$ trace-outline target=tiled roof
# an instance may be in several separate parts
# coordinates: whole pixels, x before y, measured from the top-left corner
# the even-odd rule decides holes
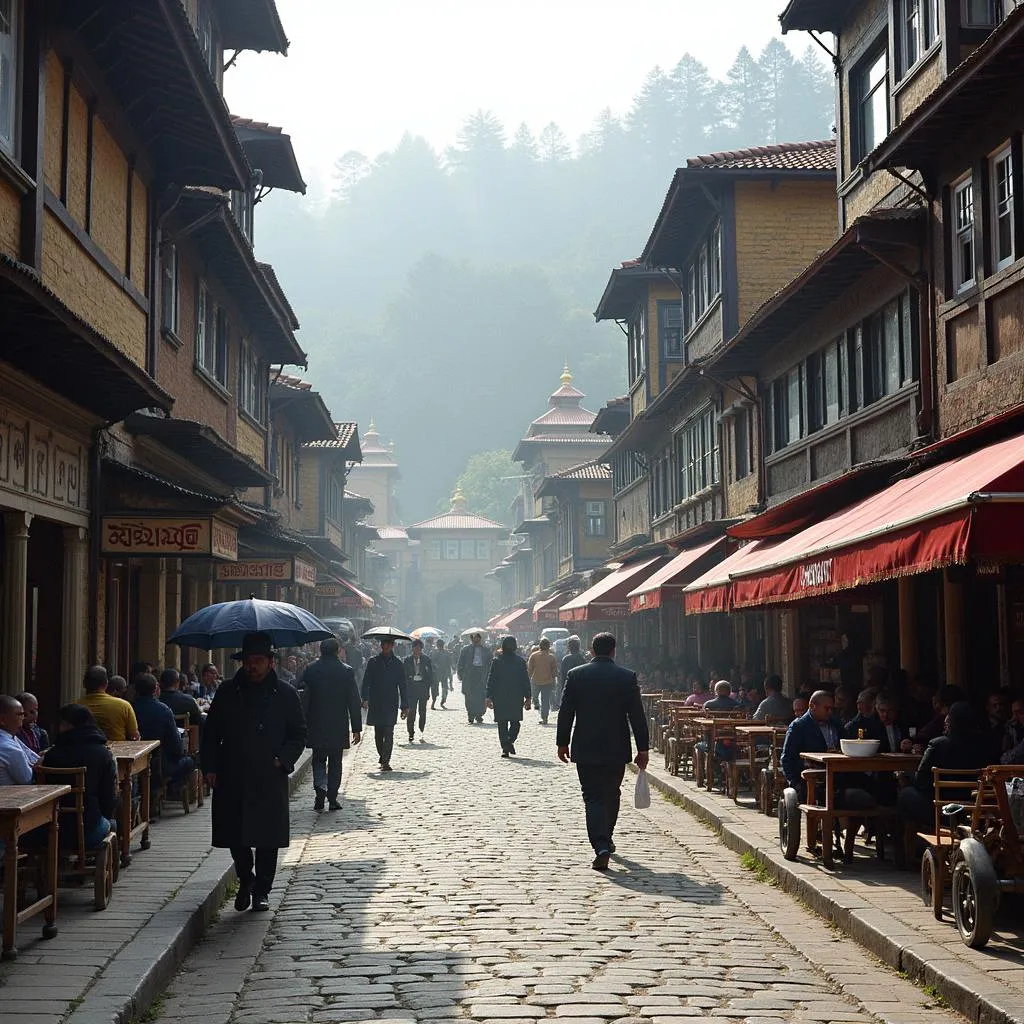
[[[554,474],[553,477],[559,479],[589,481],[602,481],[611,479],[611,469],[608,465],[594,461],[590,461],[566,469]]]
[[[298,391],[309,391],[312,387],[311,383],[293,375],[284,373],[277,374],[271,369],[271,382],[272,384]]]
[[[579,444],[583,445],[598,444],[608,445],[607,439],[597,435],[586,433],[569,435],[554,435],[540,434],[521,439],[520,445],[535,443],[540,444]]]
[[[450,530],[454,531],[493,530],[507,531],[507,527],[502,524],[482,516],[469,513],[460,513],[450,511],[411,526],[408,530]]]
[[[235,115],[230,115],[231,122],[235,128],[248,128],[269,133],[281,134],[284,129],[260,121]]]
[[[574,426],[579,425],[588,426],[593,421],[595,414],[585,409],[577,407],[557,407],[550,409],[532,422],[532,426]]]
[[[630,403],[630,399],[628,395],[624,395],[609,399],[606,403],[606,408],[628,407]]]
[[[702,169],[747,170],[834,170],[836,166],[836,144],[833,139],[807,142],[785,143],[721,152],[689,158],[686,163],[687,168]]]
[[[358,449],[357,431],[358,427],[357,422],[335,422],[337,434],[335,439],[319,440],[308,443],[303,447],[319,449],[346,449],[356,443]]]
[[[394,526],[381,526],[377,528],[379,538],[383,540],[396,539],[408,539],[407,531],[403,528]]]
[[[257,265],[287,312],[292,330],[298,330],[300,325],[294,310],[289,301],[271,264],[257,261]]]

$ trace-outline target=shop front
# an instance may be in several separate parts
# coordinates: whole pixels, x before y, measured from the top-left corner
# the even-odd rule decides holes
[[[615,632],[620,638],[635,646],[636,642],[629,630],[629,594],[667,562],[663,555],[630,563],[616,563],[607,575],[562,606],[559,611],[560,623],[580,633],[582,639],[588,640],[598,633],[604,631]]]

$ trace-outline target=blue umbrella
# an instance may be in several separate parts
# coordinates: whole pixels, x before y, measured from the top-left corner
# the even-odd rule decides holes
[[[240,648],[245,635],[254,632],[266,632],[278,647],[298,646],[310,642],[334,637],[333,631],[311,613],[302,608],[288,603],[252,598],[214,604],[199,610],[185,620],[168,639],[169,643],[206,650],[216,648]]]

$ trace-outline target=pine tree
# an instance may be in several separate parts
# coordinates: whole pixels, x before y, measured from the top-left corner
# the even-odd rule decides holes
[[[537,143],[530,128],[525,122],[521,122],[514,135],[510,150],[515,155],[532,160],[537,159],[538,155]]]
[[[677,148],[677,158],[681,160],[683,156],[695,154],[704,149],[708,133],[716,119],[714,83],[705,65],[689,54],[685,54],[672,71],[670,78],[672,97],[677,110],[677,136],[674,141]]]
[[[539,157],[541,161],[551,163],[566,161],[570,159],[572,155],[571,148],[562,129],[555,122],[551,122],[542,129],[539,139]]]
[[[786,96],[794,80],[796,63],[788,48],[780,39],[772,38],[763,49],[757,63],[767,135],[765,141],[774,143],[793,140],[788,134],[789,127],[785,119],[785,111],[790,97]]]
[[[757,63],[747,48],[743,45],[729,70],[721,94],[721,108],[723,125],[729,146],[733,148],[744,148],[761,145],[768,141],[769,132],[763,98],[763,83],[761,73]]]
[[[642,88],[635,100],[628,119],[628,126],[632,138],[637,144],[637,150],[649,163],[659,167],[667,165],[676,155],[679,147],[680,127],[680,114],[675,98],[673,86],[669,78],[660,67],[655,67],[648,75]]]

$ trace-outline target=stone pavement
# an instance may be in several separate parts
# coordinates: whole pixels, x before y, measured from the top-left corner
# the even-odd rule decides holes
[[[997,918],[997,928],[985,950],[971,950],[960,941],[947,897],[943,922],[937,921],[921,897],[917,872],[897,871],[890,860],[880,862],[859,843],[853,866],[843,866],[840,860],[830,872],[801,848],[797,863],[784,860],[779,849],[777,820],[756,813],[750,799],[741,798],[739,806],[719,793],[698,789],[692,780],[674,777],[664,770],[662,755],[654,754],[650,774],[652,782],[721,834],[721,841],[736,853],[753,855],[771,880],[799,898],[890,966],[935,989],[968,1019],[993,1024],[1013,1024],[1024,1021],[1024,921],[1014,915],[1014,904],[1007,900]]]
[[[154,1010],[158,1019],[189,1024],[279,1024],[360,1022],[530,1024],[543,1019],[578,1024],[683,1024],[694,1017],[715,1024],[809,1024],[881,1020],[911,1024],[953,1024],[961,1019],[839,935],[787,895],[755,880],[706,828],[659,796],[647,812],[632,809],[630,779],[616,840],[620,851],[607,875],[591,871],[575,771],[554,760],[554,732],[530,714],[514,759],[501,760],[494,725],[469,726],[460,712],[430,713],[426,744],[397,745],[390,776],[377,773],[371,732],[346,763],[342,811],[316,815],[308,789],[293,801],[293,843],[282,865],[268,914],[237,913],[228,905]]]
[[[61,888],[58,895],[58,936],[48,941],[41,938],[41,918],[34,918],[18,929],[19,959],[0,965],[0,1019],[5,1024],[48,1024],[67,1019],[76,1024],[83,1018],[107,1023],[147,1004],[168,983],[219,908],[232,874],[228,852],[210,847],[210,801],[187,816],[173,805],[151,826],[151,849],[141,852],[133,843],[133,864],[122,870],[109,907],[101,913],[93,909],[91,883],[80,888]],[[292,781],[298,782],[310,758],[307,751]]]

